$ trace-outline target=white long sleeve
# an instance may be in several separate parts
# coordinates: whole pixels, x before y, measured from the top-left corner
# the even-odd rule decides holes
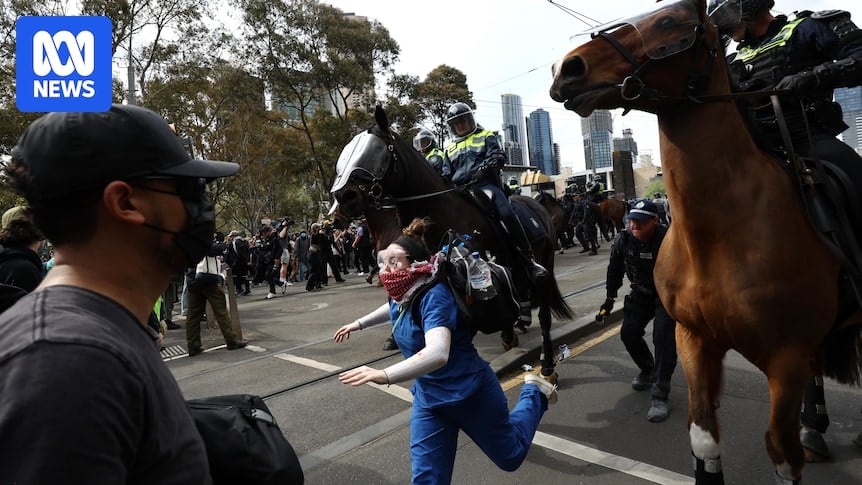
[[[406,381],[434,371],[446,365],[449,356],[451,341],[451,330],[446,327],[439,326],[431,329],[425,333],[425,347],[411,357],[384,369],[390,384]]]
[[[376,309],[362,317],[358,318],[356,321],[359,326],[359,330],[379,325],[390,321],[390,307],[388,301]]]

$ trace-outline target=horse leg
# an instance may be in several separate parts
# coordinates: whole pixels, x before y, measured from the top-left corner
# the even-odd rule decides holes
[[[676,329],[677,352],[687,380],[689,389],[689,407],[688,422],[696,485],[723,485],[724,481],[720,458],[719,433],[719,426],[716,412],[723,373],[722,360],[726,350],[708,346],[703,338],[693,333],[681,324],[677,324]]]
[[[825,400],[822,375],[818,374],[811,378],[806,386],[802,407],[800,439],[802,444],[807,462],[818,462],[827,461],[831,458],[831,454],[823,436],[828,428],[829,422]]]
[[[776,469],[776,483],[790,485],[799,483],[804,462],[804,452],[799,438],[800,428],[799,420],[805,386],[811,376],[808,372],[800,372],[800,362],[807,362],[810,356],[791,347],[770,360],[766,369],[771,403],[769,427],[765,435],[766,449]]]
[[[539,303],[539,310],[538,315],[542,338],[542,354],[543,352],[541,375],[553,383],[556,383],[557,379],[550,331],[551,327],[551,316],[550,301],[546,294],[548,290],[544,288],[536,290],[544,293]]]

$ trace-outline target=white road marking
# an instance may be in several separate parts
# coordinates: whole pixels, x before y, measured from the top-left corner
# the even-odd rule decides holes
[[[287,361],[295,363],[320,370],[327,372],[332,372],[340,370],[341,367],[301,357],[286,353],[275,354],[274,357]]]
[[[532,444],[584,461],[595,464],[652,482],[663,485],[690,485],[695,482],[692,478],[638,461],[609,453],[539,431],[537,431]],[[280,359],[324,371],[331,372],[339,371],[341,367],[322,362],[285,353],[274,355]],[[302,458],[310,468],[327,459],[332,459],[364,443],[355,443],[355,437],[349,440],[350,449],[344,449],[344,443],[340,443],[335,454],[331,449],[326,453],[315,453]],[[412,392],[400,385],[383,385],[367,383],[372,387],[407,402],[413,402]],[[600,337],[606,339],[618,332],[618,328],[610,330]],[[582,352],[598,342],[591,342],[579,349]],[[398,421],[400,425],[404,425],[403,416]],[[523,383],[523,376],[516,380]],[[408,411],[402,415],[409,416]]]
[[[694,483],[693,478],[624,457],[605,452],[539,431],[534,436],[533,444],[587,462],[595,464],[655,483],[665,485],[689,485]]]
[[[254,345],[247,345],[245,348],[248,350],[258,353],[264,353],[268,350],[267,349]]]

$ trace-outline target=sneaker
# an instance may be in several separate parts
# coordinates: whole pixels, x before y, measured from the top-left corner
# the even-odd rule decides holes
[[[356,274],[362,276],[365,275],[365,273],[360,271],[361,272],[359,272]]]
[[[181,326],[177,324],[172,322],[173,321],[169,321],[167,322],[166,323],[166,328],[170,330],[175,330],[183,328]]]
[[[667,419],[670,411],[670,406],[667,400],[653,399],[652,398],[650,407],[647,413],[647,419],[651,422],[662,422]]]
[[[652,385],[653,381],[649,374],[641,373],[632,380],[631,385],[634,390],[638,391],[642,391],[648,389]]]
[[[266,295],[266,299],[272,299],[276,297],[276,294],[270,292]]]
[[[384,344],[383,342],[382,350],[387,351],[391,351],[398,350],[399,348],[393,336],[394,335],[389,334],[391,335],[385,339]]]
[[[557,389],[557,385],[553,384],[543,377],[532,373],[527,373],[525,376],[525,384],[529,384],[537,386],[543,394],[547,397],[549,404],[553,404],[557,402],[558,398]]]
[[[190,348],[188,351],[188,353],[189,357],[193,357],[202,353],[204,349],[200,348]]]
[[[238,340],[232,343],[228,343],[226,347],[227,347],[228,350],[234,350],[243,348],[247,346],[249,342],[247,341],[249,340],[241,339],[243,340]]]

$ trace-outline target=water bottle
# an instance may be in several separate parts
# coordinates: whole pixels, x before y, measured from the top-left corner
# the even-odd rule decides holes
[[[469,279],[472,292],[476,299],[483,300],[487,300],[493,298],[497,294],[492,282],[490,266],[481,258],[478,252],[472,252],[469,267]]]

